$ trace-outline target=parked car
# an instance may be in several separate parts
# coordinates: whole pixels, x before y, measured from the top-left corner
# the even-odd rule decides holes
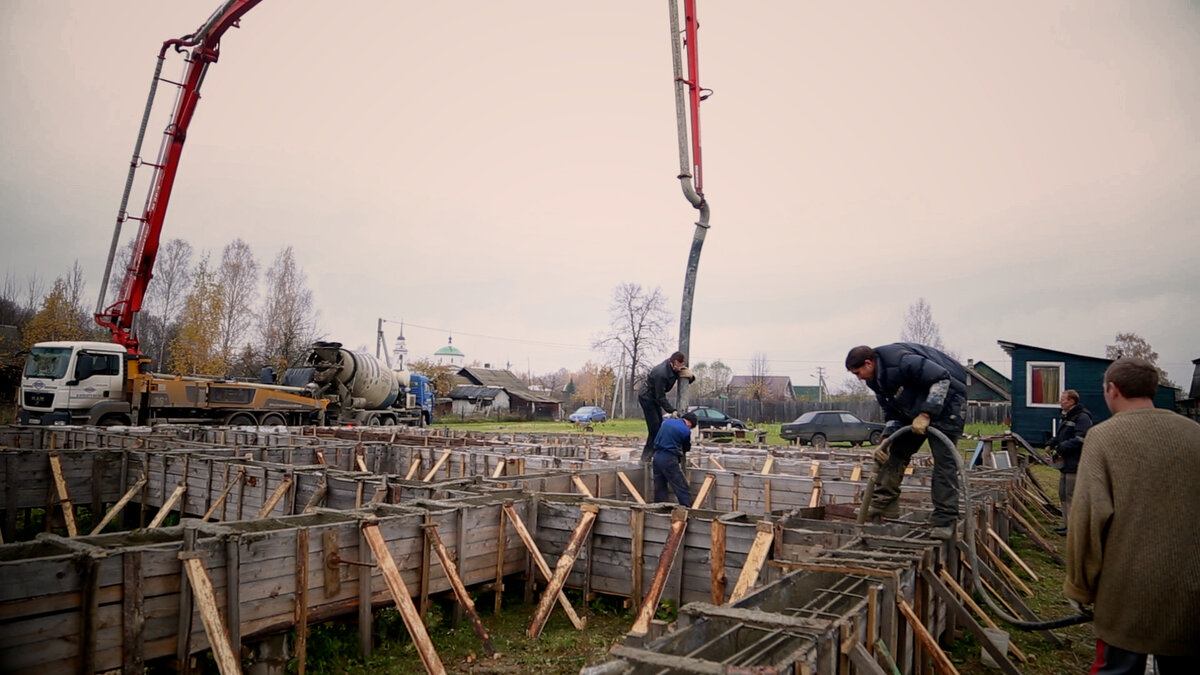
[[[572,422],[577,423],[586,423],[603,422],[607,420],[607,413],[603,408],[596,406],[582,406],[569,415],[568,419]]]
[[[829,442],[849,442],[855,445],[866,443],[878,445],[883,437],[884,424],[866,422],[850,412],[841,410],[831,411],[811,411],[803,414],[791,423],[782,425],[780,434],[783,439],[800,444],[810,444],[817,449],[823,447]]]
[[[743,429],[747,427],[741,420],[731,417],[720,411],[706,406],[690,406],[687,411],[695,414],[697,418],[697,424],[698,428],[718,428],[729,427]]]

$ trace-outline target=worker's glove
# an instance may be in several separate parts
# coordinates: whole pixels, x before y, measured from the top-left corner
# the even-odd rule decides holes
[[[873,452],[873,456],[876,462],[880,465],[886,464],[890,457],[890,453],[881,447],[877,447]]]
[[[1092,616],[1092,612],[1091,607],[1073,599],[1068,598],[1068,601],[1072,609],[1077,615],[1088,616]]]
[[[913,432],[922,435],[926,435],[930,422],[930,418],[927,414],[923,413],[917,416],[912,422],[911,426]]]
[[[690,383],[694,383],[696,379],[695,375],[690,370],[689,368],[685,366],[678,371],[678,375],[679,379],[686,379]]]
[[[663,419],[678,418],[679,416],[677,411],[675,411],[668,413],[664,413],[663,418]]]

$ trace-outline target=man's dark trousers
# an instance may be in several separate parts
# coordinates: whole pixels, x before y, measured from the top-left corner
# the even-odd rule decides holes
[[[641,463],[651,463],[654,453],[654,442],[661,427],[663,411],[654,400],[647,400],[639,397],[639,403],[642,408],[647,426],[648,433],[641,457]]]
[[[666,502],[668,487],[673,491],[680,505],[687,507],[691,506],[690,490],[685,476],[681,467],[681,456],[672,451],[658,450],[653,454],[654,499],[656,503]]]
[[[957,520],[959,491],[958,474],[958,464],[953,453],[957,452],[957,442],[963,431],[961,427],[934,427],[943,433],[956,449],[952,450],[935,437],[917,434],[911,431],[896,438],[888,447],[889,459],[880,470],[869,513],[878,513],[888,518],[899,517],[899,499],[904,472],[913,456],[928,439],[934,460],[931,493],[934,511],[930,521],[934,527],[954,524]]]

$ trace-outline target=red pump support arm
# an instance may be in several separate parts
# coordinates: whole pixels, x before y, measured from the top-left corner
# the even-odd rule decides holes
[[[158,56],[159,63],[155,75],[155,86],[168,48],[183,52],[190,49],[183,81],[175,84],[180,87],[174,110],[164,133],[163,143],[156,162],[143,214],[139,219],[140,227],[117,300],[101,311],[108,274],[115,252],[122,222],[126,219],[125,206],[132,177],[139,161],[137,155],[142,141],[139,136],[116,226],[95,319],[97,323],[111,331],[114,343],[123,345],[131,355],[138,353],[138,340],[133,328],[134,316],[140,311],[157,255],[162,228],[188,128],[200,98],[199,92],[208,66],[218,60],[220,39],[229,28],[237,26],[241,17],[262,0],[228,0],[193,34],[164,42]],[[147,117],[153,100],[145,108]],[[153,85],[150,96],[152,100],[155,90]]]

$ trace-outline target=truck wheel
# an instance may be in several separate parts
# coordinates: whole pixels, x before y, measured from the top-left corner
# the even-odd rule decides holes
[[[395,420],[391,417],[386,417],[382,419],[382,425],[389,427],[395,425]]]
[[[262,426],[287,426],[287,422],[284,416],[281,413],[273,412],[264,415],[261,422]]]
[[[103,416],[96,425],[102,427],[107,427],[128,425],[129,421],[122,416],[113,414]]]
[[[426,415],[423,412],[419,417],[419,422],[418,424],[419,428],[425,428],[428,424],[428,420]]]
[[[368,421],[368,426],[380,426],[381,424],[380,417],[377,415],[372,415]]]
[[[239,413],[235,413],[229,416],[226,421],[226,426],[257,426],[257,421],[252,414],[241,412]]]

